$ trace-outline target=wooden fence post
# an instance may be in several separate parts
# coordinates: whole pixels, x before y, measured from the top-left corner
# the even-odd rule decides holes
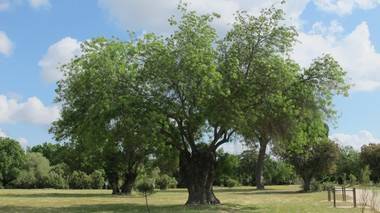
[[[354,208],[358,207],[357,206],[356,199],[356,188],[353,188],[353,198]]]
[[[336,207],[336,195],[335,186],[333,189],[333,195],[334,203],[334,207]]]
[[[328,201],[331,202],[331,189],[328,189]]]
[[[344,186],[342,186],[342,193],[343,201],[347,201],[346,196],[346,187]]]

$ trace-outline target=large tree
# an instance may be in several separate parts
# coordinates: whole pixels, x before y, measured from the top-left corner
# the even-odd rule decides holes
[[[76,145],[85,147],[89,152],[89,156],[100,156],[105,163],[105,170],[113,189],[113,193],[118,193],[118,176],[122,174],[124,183],[121,188],[122,193],[130,194],[136,178],[139,166],[151,152],[155,140],[154,133],[154,116],[145,102],[140,90],[140,83],[138,73],[145,46],[144,41],[135,42],[133,36],[130,42],[123,42],[113,39],[98,38],[84,43],[82,47],[82,55],[63,67],[65,76],[58,84],[56,101],[62,105],[61,118],[55,122],[51,131],[56,134],[56,139]]]
[[[379,163],[380,159],[380,144],[374,144],[370,143],[372,144],[364,145],[361,148],[360,158],[362,162],[364,165],[368,165],[371,171],[371,180],[377,183],[380,181],[380,167]]]
[[[229,88],[223,85],[223,76],[218,66],[218,55],[215,47],[217,36],[216,31],[210,25],[214,15],[199,15],[182,7],[183,16],[178,22],[172,19],[171,23],[177,27],[174,33],[151,51],[145,62],[145,74],[147,81],[147,89],[151,97],[151,101],[162,117],[161,122],[161,133],[167,137],[167,143],[180,152],[180,172],[189,193],[187,204],[217,204],[221,202],[215,197],[213,190],[213,184],[215,176],[216,150],[223,144],[228,142],[233,134],[234,114],[231,108],[231,100],[228,100]]]

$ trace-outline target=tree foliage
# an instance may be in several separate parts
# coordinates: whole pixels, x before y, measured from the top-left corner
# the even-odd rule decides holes
[[[18,142],[12,139],[8,138],[0,137],[0,186],[8,187],[11,182],[15,180],[18,176],[24,164],[25,160],[25,154],[20,145]]]

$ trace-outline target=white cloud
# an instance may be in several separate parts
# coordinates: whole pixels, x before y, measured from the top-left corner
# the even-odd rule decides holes
[[[0,54],[3,54],[7,56],[11,54],[13,45],[11,41],[8,37],[6,33],[2,31],[0,31]]]
[[[75,56],[80,55],[80,42],[70,37],[66,37],[54,44],[49,47],[47,52],[39,62],[38,64],[42,70],[42,75],[45,80],[49,82],[54,82],[60,80],[63,76],[62,72],[60,71],[60,67],[65,64],[70,62]]]
[[[41,8],[46,8],[50,7],[50,3],[49,0],[29,0],[29,2],[30,6],[36,9]]]
[[[330,138],[340,144],[346,146],[352,146],[355,150],[360,150],[361,146],[372,143],[380,143],[380,139],[373,136],[369,131],[365,130],[361,130],[356,134],[347,134],[339,133],[331,135]]]
[[[26,148],[28,144],[28,140],[24,138],[20,138],[16,140],[20,143],[21,147],[23,147],[25,149]]]
[[[26,148],[28,144],[28,140],[26,138],[22,138],[23,137],[14,140],[18,141],[20,143],[21,147],[25,149]],[[9,137],[7,134],[0,129],[0,137]]]
[[[0,137],[7,137],[7,134],[0,129]]]
[[[10,4],[8,0],[0,0],[0,11],[4,11],[9,9],[10,5]]]
[[[372,9],[380,5],[380,1],[376,0],[315,0],[314,2],[317,7],[325,11],[336,13],[339,15],[344,15],[351,14],[352,12],[355,8],[367,10]]]
[[[342,26],[335,21],[332,21],[329,26],[324,26],[320,23],[314,24],[312,31],[308,33],[301,32],[299,36],[299,43],[295,46],[293,58],[303,66],[308,66],[313,59],[319,56],[323,53],[328,53],[333,55],[347,72],[351,82],[354,84],[353,90],[362,91],[372,91],[380,88],[380,53],[376,51],[376,50],[370,39],[370,34],[367,23],[363,22],[357,26],[352,32],[344,36],[339,35],[343,30]]]
[[[171,29],[170,28],[167,19],[172,15],[178,15],[177,6],[180,0],[141,0],[137,1],[133,0],[98,0],[100,7],[106,10],[110,15],[111,19],[117,22],[122,28],[135,31],[143,31],[164,33]],[[252,14],[257,14],[262,8],[266,8],[275,3],[275,4],[279,5],[279,0],[204,0],[190,0],[189,5],[190,9],[203,13],[217,12],[221,15],[221,19],[214,21],[218,31],[225,31],[234,20],[234,13],[239,10],[245,10]],[[298,1],[288,1],[283,7],[292,23],[298,24],[298,18],[310,0],[300,0]]]
[[[60,111],[58,106],[46,106],[36,97],[32,97],[28,98],[25,102],[21,102],[15,99],[9,98],[3,95],[0,95],[0,123],[15,123],[17,122],[28,123],[46,125],[57,119],[59,116],[59,111]]]

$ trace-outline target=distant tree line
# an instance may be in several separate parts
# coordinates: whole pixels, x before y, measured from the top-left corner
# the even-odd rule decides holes
[[[110,187],[108,178],[104,171],[106,164],[94,163],[93,159],[82,150],[65,145],[45,143],[28,148],[24,151],[16,140],[8,138],[0,138],[0,175],[0,188],[24,188],[28,189],[35,188],[76,189],[105,189]],[[303,160],[296,163],[278,155],[274,152],[267,156],[263,174],[263,183],[267,185],[292,184],[303,183],[302,176],[311,175],[310,183],[308,190],[321,190],[317,184],[330,183],[351,185],[360,184],[379,183],[380,177],[380,170],[377,163],[380,159],[380,144],[373,144],[365,145],[358,151],[349,146],[338,146],[333,143],[330,150],[323,148],[308,160]],[[258,155],[258,147],[249,147],[240,154],[231,154],[220,149],[217,153],[215,180],[214,184],[218,186],[233,187],[241,185],[248,186],[256,186],[255,171]],[[179,164],[178,155],[168,152],[159,152],[157,156],[153,155],[147,160],[145,164],[140,166],[138,180],[143,180],[147,178],[154,181],[155,188],[161,190],[178,187],[185,187],[184,181],[179,174]],[[327,159],[325,155],[330,155],[329,163],[322,163]],[[122,179],[117,185],[123,186]],[[326,169],[314,169],[323,167],[324,164]],[[137,187],[135,182],[133,187]],[[296,159],[300,160],[300,156]]]

